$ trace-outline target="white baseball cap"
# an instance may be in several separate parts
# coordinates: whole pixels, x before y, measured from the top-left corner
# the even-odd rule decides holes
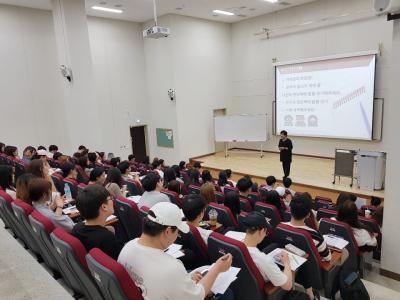
[[[43,149],[41,149],[37,151],[37,155],[42,156],[47,156],[47,151]]]
[[[181,232],[185,233],[189,233],[189,227],[186,222],[182,221],[182,214],[180,209],[174,204],[167,202],[160,202],[151,207],[150,211],[152,211],[155,216],[154,218],[151,214],[147,215],[148,219],[152,221],[161,225],[170,226],[174,226],[178,228]]]
[[[281,197],[285,195],[285,188],[280,186],[279,186],[275,189],[276,191]]]

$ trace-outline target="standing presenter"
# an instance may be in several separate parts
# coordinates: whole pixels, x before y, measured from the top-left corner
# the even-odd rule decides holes
[[[284,178],[288,177],[290,174],[290,167],[292,160],[292,152],[293,146],[292,142],[287,136],[287,131],[283,130],[279,133],[281,138],[278,145],[280,152],[280,160],[282,163],[282,165],[284,173]]]

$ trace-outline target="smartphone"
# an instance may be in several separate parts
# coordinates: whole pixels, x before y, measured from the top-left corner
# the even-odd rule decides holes
[[[349,286],[358,278],[358,274],[355,272],[353,272],[349,274],[344,280],[345,284],[348,286]]]
[[[204,270],[200,273],[203,278],[207,273],[208,273],[209,269],[206,269]]]

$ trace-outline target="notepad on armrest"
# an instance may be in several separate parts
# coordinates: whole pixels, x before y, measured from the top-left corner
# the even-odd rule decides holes
[[[240,269],[241,268],[233,267],[229,267],[231,268],[227,271],[219,274],[216,279],[211,289],[211,291],[215,294],[224,294],[229,287],[231,283],[237,279],[237,274],[239,273]]]
[[[266,255],[270,256],[275,262],[275,263],[280,265],[283,266],[283,264],[280,260],[279,258],[282,252],[283,251],[287,253],[288,253],[290,265],[292,271],[296,271],[299,267],[307,261],[307,259],[287,251],[285,249],[277,248],[271,252]]]
[[[337,236],[330,234],[326,234],[328,235],[323,235],[323,237],[329,247],[331,247],[335,249],[342,250],[346,247],[349,242],[338,236]]]
[[[106,222],[108,222],[113,220],[118,217],[114,216],[116,215],[110,215],[110,216],[106,218]]]
[[[182,245],[177,244],[173,244],[168,247],[168,248],[164,250],[164,252],[176,258],[178,258],[184,256],[185,254],[181,251]]]
[[[225,237],[226,236],[233,239],[243,242],[245,238],[245,235],[247,235],[243,232],[231,231],[229,231],[225,233]]]
[[[77,210],[76,206],[72,206],[65,208],[62,210],[65,215],[66,213],[66,215],[78,212],[78,208]]]

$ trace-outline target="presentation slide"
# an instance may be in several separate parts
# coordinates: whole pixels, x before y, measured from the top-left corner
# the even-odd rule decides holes
[[[276,66],[276,128],[278,133],[282,130],[288,131],[289,135],[368,140],[372,139],[375,69],[375,54],[323,60],[301,63],[280,65]]]

